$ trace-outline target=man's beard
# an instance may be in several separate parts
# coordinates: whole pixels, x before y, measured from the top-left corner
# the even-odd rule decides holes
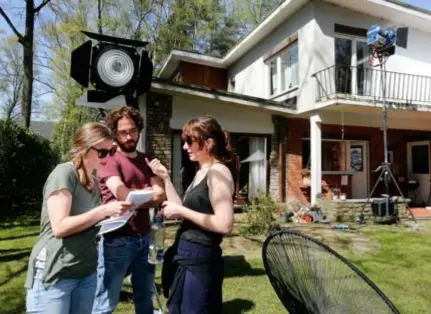
[[[117,141],[117,145],[120,147],[121,151],[128,153],[132,153],[135,152],[138,141],[130,140],[123,143]]]

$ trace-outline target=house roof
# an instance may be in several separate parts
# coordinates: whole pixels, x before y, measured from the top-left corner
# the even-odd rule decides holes
[[[159,78],[168,79],[171,77],[181,61],[186,61],[221,68],[227,68],[248,52],[253,47],[272,32],[288,18],[304,6],[310,2],[310,0],[286,0],[273,10],[265,19],[228,51],[226,55],[221,58],[209,56],[193,52],[176,49],[172,50],[158,75]],[[399,0],[322,0],[327,2],[385,20],[389,16],[390,20],[400,25],[412,27],[429,32],[431,20],[431,11],[426,10],[403,2]]]
[[[176,82],[167,79],[153,78],[151,91],[158,91],[158,90],[175,95],[181,94],[185,95],[189,95],[232,103],[246,105],[252,107],[275,111],[281,113],[292,114],[296,114],[296,97],[291,98],[283,102],[278,102],[266,99],[225,91],[225,90],[210,88],[198,85],[187,84]]]
[[[49,140],[53,139],[52,138],[56,122],[50,121],[33,121],[35,120],[31,121],[29,129],[33,132],[36,133]]]

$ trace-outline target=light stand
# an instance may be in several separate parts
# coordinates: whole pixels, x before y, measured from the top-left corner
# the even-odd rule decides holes
[[[366,201],[362,211],[364,210],[366,205],[370,203],[370,200],[380,181],[383,180],[385,187],[385,199],[386,211],[382,222],[390,224],[393,223],[400,223],[399,213],[397,208],[394,203],[392,216],[390,213],[390,189],[389,185],[392,180],[400,195],[415,223],[415,229],[418,226],[417,221],[406,200],[401,189],[398,184],[391,170],[388,158],[387,126],[387,111],[386,88],[386,64],[387,58],[395,52],[395,37],[391,38],[379,38],[380,41],[379,46],[371,46],[373,53],[370,61],[370,65],[373,66],[372,61],[376,58],[378,59],[381,73],[382,107],[382,123],[384,156],[384,160],[378,168],[374,172],[380,171],[380,174],[376,181],[374,186],[369,195]],[[376,37],[371,38],[374,34],[369,35],[373,30],[372,28],[368,34],[368,42],[373,41],[373,43],[377,42]],[[381,45],[383,39],[385,40],[385,44]],[[373,211],[372,204],[370,209]]]

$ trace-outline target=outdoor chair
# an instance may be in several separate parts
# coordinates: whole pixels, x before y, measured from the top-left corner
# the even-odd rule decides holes
[[[263,259],[265,270],[274,289],[289,314],[360,314],[400,313],[393,304],[375,284],[353,265],[343,257],[327,246],[317,240],[292,230],[287,229],[278,231],[268,236],[263,245]]]

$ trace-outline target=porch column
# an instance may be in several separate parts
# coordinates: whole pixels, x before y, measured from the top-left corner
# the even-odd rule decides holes
[[[322,176],[322,166],[321,161],[322,151],[321,147],[322,143],[321,138],[321,117],[317,113],[310,116],[310,140],[311,170],[311,205],[314,205],[316,202],[316,195],[322,192],[321,186]]]

